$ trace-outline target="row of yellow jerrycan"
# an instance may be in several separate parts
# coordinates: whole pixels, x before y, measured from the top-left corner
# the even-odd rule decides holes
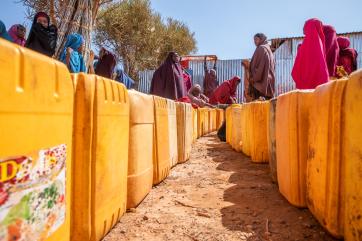
[[[221,126],[224,121],[225,117],[224,110],[222,109],[198,108],[200,109],[197,109],[197,128],[193,129],[198,132],[194,134],[198,137],[199,137],[203,136],[218,130]],[[194,122],[195,128],[196,126],[196,122]]]
[[[318,87],[314,90],[304,91],[297,90],[281,95],[276,99],[264,102],[256,102],[229,107],[226,111],[227,125],[227,140],[234,149],[252,157],[253,161],[269,161],[273,181],[277,182],[281,193],[292,205],[303,208],[307,207],[325,229],[335,237],[353,241],[362,240],[362,110],[362,70],[353,73],[349,78],[332,81]],[[262,152],[253,159],[253,149]],[[264,156],[264,151],[269,154]],[[260,139],[266,139],[267,143]]]
[[[192,142],[198,137],[198,111],[193,109],[189,104],[175,102],[161,98],[127,90],[123,85],[108,79],[93,75],[80,74],[70,75],[66,66],[59,62],[4,40],[0,40],[0,60],[2,64],[0,68],[0,128],[1,132],[0,159],[0,240],[100,240],[116,224],[127,208],[136,207],[150,191],[152,187],[167,177],[172,166],[187,161],[190,156]],[[216,114],[211,114],[212,118],[210,128],[216,128]]]

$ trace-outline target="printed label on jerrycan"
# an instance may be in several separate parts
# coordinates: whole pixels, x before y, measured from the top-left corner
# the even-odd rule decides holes
[[[12,158],[0,159],[0,240],[44,240],[59,228],[64,223],[66,211],[65,197],[66,179],[66,145],[63,144],[58,146],[38,151],[33,155],[12,157]]]

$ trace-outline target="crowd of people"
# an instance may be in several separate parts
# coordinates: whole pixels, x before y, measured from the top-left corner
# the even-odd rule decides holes
[[[298,89],[313,89],[322,84],[334,79],[344,77],[357,69],[357,52],[350,47],[350,40],[346,37],[338,37],[336,31],[333,26],[323,24],[319,19],[314,18],[306,21],[303,30],[305,36],[303,41],[298,47],[296,58],[291,74]],[[195,107],[212,107],[219,104],[230,104],[237,103],[236,93],[241,80],[239,76],[235,76],[219,84],[217,73],[217,60],[216,58],[212,69],[208,69],[206,56],[204,60],[204,75],[203,88],[198,84],[192,85],[192,76],[185,61],[175,52],[170,52],[165,60],[154,73],[151,83],[150,93],[159,96],[171,99],[190,103]],[[84,56],[84,37],[77,33],[69,33],[63,48],[59,55],[59,60],[65,63],[71,73],[77,73],[81,72],[90,73],[116,80],[125,84],[130,89],[134,82],[121,68],[117,68],[117,57],[103,46],[100,50],[97,57],[91,50],[86,62]],[[266,35],[258,32],[254,37],[254,41],[256,48],[249,64],[243,62],[246,72],[248,86],[246,86],[247,94],[251,100],[263,99],[268,100],[274,97],[275,87],[275,59]],[[38,12],[34,17],[28,37],[26,39],[26,28],[20,24],[13,25],[7,31],[4,23],[0,20],[0,37],[50,57],[54,57],[57,45],[58,33],[57,27],[51,23],[49,15],[43,12]]]
[[[71,73],[78,73],[83,72],[97,75],[118,81],[125,84],[127,88],[132,88],[134,82],[117,64],[117,57],[103,46],[100,50],[97,57],[91,49],[87,63],[84,57],[84,39],[82,35],[78,33],[71,33],[67,35],[65,44],[59,56],[59,61],[63,62],[68,68]],[[58,29],[53,23],[52,25],[48,14],[44,12],[39,12],[34,16],[28,37],[26,39],[26,28],[20,24],[16,24],[12,26],[7,30],[5,25],[0,19],[0,37],[19,45],[25,47],[49,57],[55,57],[58,38]]]

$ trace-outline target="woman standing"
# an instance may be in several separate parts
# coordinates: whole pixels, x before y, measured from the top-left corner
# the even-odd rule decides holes
[[[338,45],[336,32],[334,27],[329,25],[324,25],[323,27],[323,31],[325,38],[326,57],[326,61],[328,69],[329,75],[331,77],[335,77],[336,75],[336,69],[339,53],[339,47]]]
[[[297,89],[314,89],[318,86],[324,83],[327,83],[329,79],[329,73],[326,61],[325,40],[323,29],[323,25],[321,21],[317,19],[313,18],[306,21],[303,29],[305,37],[302,43],[298,49],[297,55],[295,61],[292,71],[292,76],[296,84]]]
[[[179,62],[180,56],[175,52],[170,52],[167,57],[163,64],[156,70],[153,76],[151,84],[150,93],[151,94],[166,98],[173,99],[171,100],[176,100],[185,96],[186,94],[183,76],[182,68]]]
[[[57,29],[55,25],[50,25],[50,18],[46,13],[42,12],[38,12],[35,16],[33,20],[32,26],[27,40],[25,46],[26,47],[33,50],[48,56],[50,57],[54,55],[56,47],[57,39],[58,35],[57,34]]]
[[[75,33],[68,35],[64,48],[59,60],[66,64],[70,72],[73,73],[86,72],[86,69],[84,59],[82,54],[84,46],[84,41],[83,37],[79,34]]]
[[[263,33],[259,33],[254,36],[254,41],[256,48],[250,63],[250,83],[249,88],[252,94],[253,101],[262,97],[266,99],[270,99],[274,97],[275,83],[275,63],[274,56],[269,45],[267,41],[267,37]]]
[[[112,79],[113,77],[114,69],[116,65],[116,59],[115,55],[110,52],[104,48],[102,47],[99,54],[99,59],[97,64],[95,68],[95,73],[100,76],[107,77],[105,78]]]

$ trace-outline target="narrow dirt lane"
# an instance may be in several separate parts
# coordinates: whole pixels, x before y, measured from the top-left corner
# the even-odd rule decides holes
[[[279,194],[277,186],[270,181],[268,165],[255,164],[251,163],[250,159],[239,153],[234,152],[226,143],[219,142],[215,136],[209,136],[199,139],[194,145],[191,158],[187,163],[178,166],[173,169],[171,175],[162,183],[154,188],[137,209],[131,210],[123,217],[120,222],[103,241],[130,240],[170,240],[179,241],[184,240],[205,241],[213,240],[217,241],[248,240],[278,240],[282,241],[293,240],[333,240],[319,225],[307,210],[293,207]]]

